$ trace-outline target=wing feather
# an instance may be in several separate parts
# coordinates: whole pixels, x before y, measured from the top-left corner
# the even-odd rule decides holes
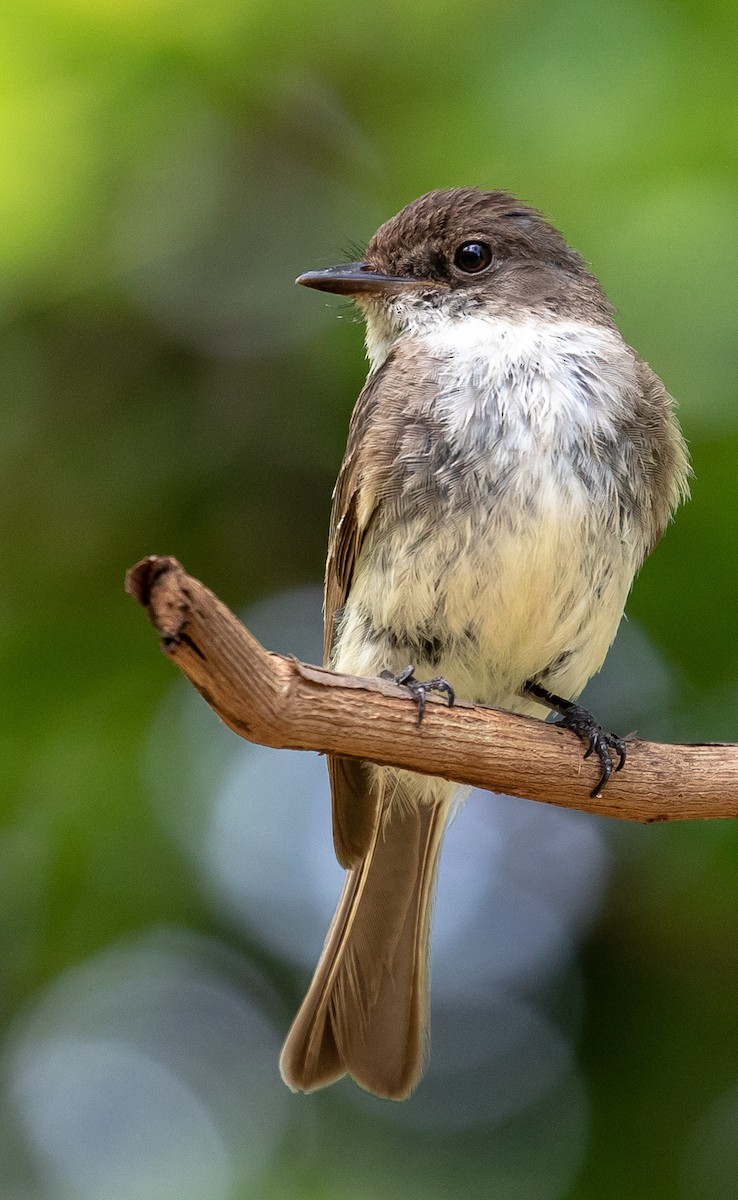
[[[390,360],[379,371],[371,375],[358,399],[351,419],[346,452],[334,490],[324,591],[324,663],[331,666],[337,623],[349,593],[356,564],[368,529],[376,512],[369,498],[365,470],[365,435],[378,406],[380,388]],[[332,794],[333,836],[337,858],[344,868],[350,868],[366,856],[376,825],[378,793],[372,782],[371,769],[363,761],[329,755],[328,768]]]

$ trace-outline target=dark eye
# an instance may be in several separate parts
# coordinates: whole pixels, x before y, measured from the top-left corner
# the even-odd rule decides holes
[[[454,263],[457,268],[465,273],[473,274],[482,271],[491,264],[492,256],[492,249],[487,243],[474,241],[462,243],[456,250],[454,256]]]

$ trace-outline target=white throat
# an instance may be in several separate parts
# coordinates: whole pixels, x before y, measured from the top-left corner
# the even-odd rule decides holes
[[[366,303],[361,304],[366,324],[365,344],[371,374],[380,369],[399,339],[413,338],[425,345],[429,353],[455,366],[455,372],[486,376],[486,386],[494,386],[497,374],[513,380],[525,391],[529,372],[545,364],[552,377],[559,376],[577,360],[585,359],[591,370],[594,360],[614,351],[622,370],[621,337],[617,331],[598,324],[568,319],[559,319],[532,312],[523,312],[516,318],[479,311],[451,314],[444,310],[398,297],[392,304]],[[601,380],[602,389],[619,407],[618,379]]]
[[[390,318],[389,312],[384,304],[366,303],[361,305],[362,310],[365,321],[365,344],[366,352],[370,365],[370,373],[377,371],[383,364],[387,358],[395,341],[402,335],[401,327],[397,327]]]

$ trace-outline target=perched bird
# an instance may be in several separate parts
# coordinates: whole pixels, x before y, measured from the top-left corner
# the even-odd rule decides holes
[[[601,760],[600,789],[624,760],[625,747],[573,701],[602,662],[616,633],[634,575],[661,536],[676,505],[687,496],[688,457],[669,394],[648,365],[623,340],[601,286],[580,257],[540,213],[503,192],[461,188],[425,194],[379,228],[361,261],[301,275],[297,283],[351,297],[365,317],[369,377],[352,414],[346,452],[334,494],[325,584],[325,663],[340,672],[364,676],[390,672],[423,702],[428,687],[521,714],[557,712]],[[456,787],[448,781],[334,756],[329,762],[336,853],[348,876],[314,978],[281,1052],[281,1075],[292,1089],[315,1090],[348,1073],[361,1086],[381,1096],[404,1099],[420,1078],[427,1036],[429,923],[439,854]]]

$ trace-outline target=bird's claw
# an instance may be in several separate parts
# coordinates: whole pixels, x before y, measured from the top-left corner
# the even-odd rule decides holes
[[[453,706],[455,699],[455,692],[450,683],[442,677],[437,677],[427,681],[419,681],[414,678],[414,667],[409,666],[397,675],[387,670],[381,672],[380,678],[391,681],[408,689],[418,705],[418,725],[421,724],[425,711],[428,692],[434,691],[446,695],[449,707]]]
[[[585,760],[596,754],[602,767],[600,778],[590,794],[591,798],[598,798],[614,772],[620,771],[626,763],[626,743],[620,738],[604,731],[589,712],[577,705],[572,705],[572,709],[553,723],[571,730],[583,742],[587,743],[587,748],[583,756]],[[613,752],[617,759],[617,764],[613,760]]]

